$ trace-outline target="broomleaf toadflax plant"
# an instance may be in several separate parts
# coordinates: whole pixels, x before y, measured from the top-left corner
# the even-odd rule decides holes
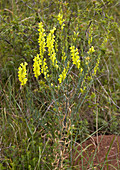
[[[56,132],[58,131],[61,133],[58,138],[61,140],[64,139],[67,141],[69,138],[69,133],[67,138],[65,138],[65,131],[69,131],[74,124],[74,115],[78,115],[77,114],[88,93],[95,76],[99,67],[99,63],[101,54],[99,50],[96,50],[96,45],[94,49],[94,46],[92,36],[92,30],[89,37],[89,43],[86,43],[86,47],[84,50],[82,45],[78,46],[78,45],[74,39],[73,40],[67,31],[66,33],[66,27],[68,27],[64,24],[63,15],[58,14],[57,22],[59,22],[59,27],[53,26],[49,31],[44,29],[43,23],[41,21],[38,26],[39,38],[38,37],[39,50],[33,60],[33,73],[39,85],[37,89],[38,94],[41,98],[41,103],[47,102],[47,106],[44,111],[42,109],[43,117],[41,113],[40,121],[41,121],[48,116],[50,121],[56,122],[55,124]],[[19,78],[21,85],[25,85],[27,81],[26,74],[26,67],[27,63],[24,64],[22,63],[19,69]],[[45,77],[41,80],[37,80],[42,73]],[[78,47],[80,46],[81,53],[79,53]],[[57,145],[61,145],[60,144],[59,139]],[[76,34],[76,40],[78,35]],[[23,72],[20,70],[24,70]]]

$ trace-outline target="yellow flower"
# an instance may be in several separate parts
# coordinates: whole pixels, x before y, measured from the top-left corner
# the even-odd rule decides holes
[[[65,67],[62,73],[60,74],[58,80],[60,84],[64,81],[67,75],[67,74],[69,67],[69,61],[66,68]]]
[[[89,54],[93,54],[91,53],[95,52],[94,47],[92,45],[91,47],[87,53]]]
[[[58,14],[57,18],[61,27],[62,31],[64,27],[65,26],[64,21],[66,20],[63,19],[63,15],[61,10],[61,13]]]
[[[21,83],[21,85],[25,85],[28,79],[26,77],[27,74],[26,67],[28,65],[25,61],[24,65],[22,62],[20,65],[18,69],[18,76],[19,80]]]
[[[86,62],[86,66],[87,64],[88,66],[90,59],[89,55],[87,58],[86,56],[85,64]]]
[[[49,73],[48,68],[46,61],[46,58],[44,58],[44,61],[43,59],[42,64],[41,69],[42,67],[41,72],[42,73],[43,73],[45,77],[45,80],[48,76],[49,77],[48,71]]]
[[[64,51],[62,51],[62,57],[61,57],[63,62],[65,62],[65,61],[67,57],[68,56],[66,56]]]

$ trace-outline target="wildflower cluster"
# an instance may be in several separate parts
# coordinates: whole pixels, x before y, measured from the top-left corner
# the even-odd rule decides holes
[[[33,70],[35,78],[38,79],[42,72],[44,74],[44,78],[47,79],[49,76],[49,72],[46,59],[44,56],[45,51],[47,46],[48,55],[51,63],[57,70],[57,72],[59,67],[59,72],[61,69],[58,64],[57,57],[56,59],[56,54],[58,43],[59,42],[55,41],[55,34],[54,34],[56,29],[54,26],[54,28],[50,30],[50,31],[47,36],[46,34],[42,23],[43,22],[39,23],[39,29],[38,27],[39,35],[38,41],[39,45],[39,54],[36,55],[33,60],[34,61],[33,66]],[[82,67],[78,50],[75,46],[71,46],[70,49],[70,53],[72,61],[72,63],[76,66],[79,71],[80,75],[84,77],[82,84],[83,88],[80,89],[82,93],[86,89],[85,80],[87,79],[87,75],[89,68],[88,64],[91,60],[90,59],[90,55],[95,51],[93,46],[90,45],[91,41],[92,43],[92,37],[89,42],[89,46],[92,46],[89,48],[88,55],[85,59],[85,62],[84,62],[87,66],[87,71],[86,69],[84,73],[83,71],[83,67]],[[67,57],[65,52],[65,48],[63,46],[62,51],[61,61],[64,66],[66,62],[67,61],[67,65],[64,67],[61,74],[59,74],[59,78],[57,78],[60,85],[65,79],[67,75],[68,77],[68,71],[70,67],[70,61],[65,59],[67,59]],[[27,64],[25,61],[24,65],[22,62],[20,65],[18,73],[19,80],[21,83],[21,85],[25,85],[27,81],[26,74],[27,76],[26,68]],[[95,75],[98,69],[100,58],[99,56],[97,60],[91,76],[91,77]],[[60,25],[62,25],[64,21],[63,19],[63,15],[59,14],[58,17],[58,18]],[[56,42],[56,47],[55,45]],[[86,68],[85,66],[84,68]]]
[[[24,65],[22,62],[20,65],[18,69],[18,76],[19,80],[21,83],[21,85],[25,85],[28,79],[26,77],[27,74],[26,67],[28,65],[25,61]]]

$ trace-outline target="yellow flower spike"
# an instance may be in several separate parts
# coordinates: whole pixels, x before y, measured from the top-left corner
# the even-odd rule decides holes
[[[51,31],[50,29],[50,32],[47,37],[47,41],[48,53],[49,57],[50,55],[50,59],[51,61],[53,66],[57,69],[58,69],[58,65],[56,57],[55,49],[54,48],[55,38],[54,31],[56,30],[55,26]]]
[[[54,31],[56,30],[55,26],[51,31],[50,29],[50,32],[47,37],[47,45],[49,54],[47,55],[51,56],[52,52],[53,54],[55,50],[54,51],[54,46],[55,40]]]
[[[80,71],[81,74],[83,72],[83,68],[81,68]]]
[[[63,14],[61,13],[59,13],[57,18],[59,22],[60,25],[62,25],[65,20],[63,18]]]
[[[60,73],[59,78],[58,80],[60,84],[62,83],[63,79],[62,73],[61,75]]]
[[[73,63],[74,64],[76,65],[79,70],[80,67],[80,58],[79,53],[77,47],[75,50],[75,46],[71,46],[70,48],[71,52],[71,55]]]
[[[58,63],[56,59],[56,53],[54,52],[50,57],[51,60],[54,67],[55,66],[58,70]]]
[[[43,25],[41,21],[39,24],[39,30],[38,28],[39,34],[39,38],[38,39],[40,54],[41,58],[43,58],[44,53],[46,50],[45,49],[46,45],[45,38],[46,34],[45,33],[45,28],[44,30]]]
[[[62,24],[61,29],[63,30],[65,25],[66,24]]]
[[[35,56],[33,60],[34,62],[33,67],[33,71],[36,78],[37,80],[38,78],[39,77],[41,73],[40,70],[40,65],[42,64],[42,60],[41,62],[40,58],[38,53],[36,57]]]
[[[18,78],[21,83],[22,86],[25,85],[28,79],[26,77],[27,74],[26,67],[28,65],[25,61],[24,65],[22,62],[20,65],[18,69]]]
[[[62,30],[63,30],[64,26],[65,26],[64,21],[66,20],[63,19],[63,15],[61,10],[61,13],[58,14],[57,19],[58,20]]]
[[[54,38],[55,37],[54,34],[54,33],[56,29],[56,27],[53,27],[52,31],[51,29],[50,31],[51,35],[52,33]]]

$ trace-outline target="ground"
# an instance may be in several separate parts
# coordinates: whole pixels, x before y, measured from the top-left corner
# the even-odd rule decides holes
[[[102,136],[98,136],[98,145],[97,142],[97,137],[91,137],[81,145],[77,144],[77,151],[74,152],[74,163],[72,164],[76,165],[76,169],[80,169],[81,170],[86,169],[90,170],[91,169],[102,170],[103,167],[103,170],[108,170],[106,169],[112,170],[114,169],[119,170],[120,168],[120,136],[110,135],[100,135]],[[83,164],[85,168],[82,168],[82,164]],[[91,162],[91,166],[90,164]]]

